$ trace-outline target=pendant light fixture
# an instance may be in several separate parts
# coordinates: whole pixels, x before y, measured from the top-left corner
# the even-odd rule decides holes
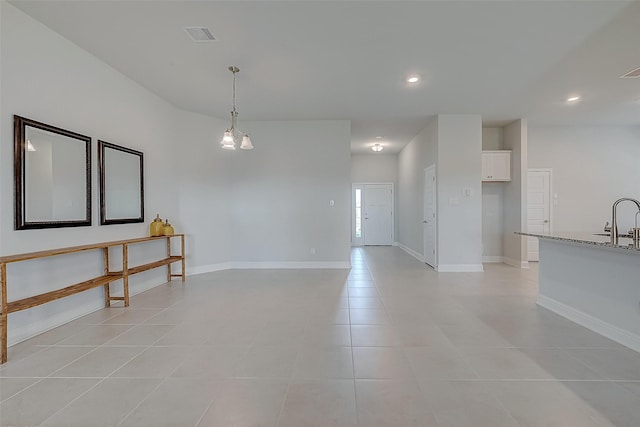
[[[231,113],[231,127],[225,131],[221,143],[221,148],[229,150],[236,150],[236,142],[242,134],[242,140],[240,148],[246,150],[254,149],[248,134],[240,131],[237,128],[237,121],[238,113],[236,109],[235,98],[235,91],[236,75],[239,71],[239,68],[235,66],[229,66],[228,68],[233,74],[233,107]]]

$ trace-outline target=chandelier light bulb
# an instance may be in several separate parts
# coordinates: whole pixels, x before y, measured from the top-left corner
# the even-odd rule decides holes
[[[231,150],[235,150],[235,142],[233,134],[234,133],[230,130],[226,130],[224,134],[223,138],[221,142],[221,147],[224,149]]]
[[[254,148],[251,142],[250,138],[248,134],[244,134],[240,148],[244,150],[250,150]]]

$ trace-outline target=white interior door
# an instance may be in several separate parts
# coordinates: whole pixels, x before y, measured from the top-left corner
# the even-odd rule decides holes
[[[436,175],[435,166],[431,166],[425,170],[424,191],[423,225],[424,243],[424,258],[426,263],[435,268],[436,266]]]
[[[363,197],[364,211],[363,232],[365,245],[392,245],[393,241],[393,191],[392,184],[365,184]]]
[[[528,219],[527,230],[532,233],[549,233],[551,229],[551,170],[545,170],[529,169],[528,174],[527,209]],[[539,261],[538,239],[533,237],[528,237],[527,246],[529,261]]]

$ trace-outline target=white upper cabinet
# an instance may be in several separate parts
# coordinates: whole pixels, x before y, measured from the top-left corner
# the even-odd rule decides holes
[[[511,181],[511,150],[500,150],[498,151],[482,151],[482,181]]]

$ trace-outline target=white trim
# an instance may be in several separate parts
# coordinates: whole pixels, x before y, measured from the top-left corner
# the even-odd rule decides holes
[[[638,335],[599,319],[565,304],[543,295],[538,295],[537,304],[542,307],[562,316],[601,335],[636,351],[640,352],[640,335]]]
[[[423,263],[425,262],[423,256],[419,253],[401,243],[398,243],[398,247],[407,253],[415,258],[419,261]]]
[[[396,247],[399,246],[399,242],[396,241],[392,243],[392,246]]]
[[[232,263],[234,269],[350,269],[351,265],[349,261],[344,262],[336,261],[332,262],[327,262],[236,262]]]
[[[89,304],[85,304],[75,307],[75,310],[65,310],[48,317],[41,322],[34,323],[21,328],[19,324],[11,328],[12,333],[8,336],[7,343],[9,347],[39,335],[105,308],[104,296]],[[141,283],[130,285],[130,297],[137,295],[161,285],[165,285],[171,282],[164,282],[155,284],[151,283]],[[124,308],[123,306],[115,305],[111,308]]]
[[[517,268],[528,269],[529,267],[529,261],[525,261],[515,260],[507,257],[503,257],[503,261],[502,262],[506,264]]]
[[[187,276],[202,274],[212,272],[235,269],[350,269],[351,265],[350,261],[341,262],[340,261],[326,262],[228,262],[188,268]]]
[[[484,272],[483,264],[453,264],[443,265],[441,264],[437,266],[436,265],[435,270],[439,272]]]
[[[41,321],[31,324],[26,327],[19,327],[22,325],[13,325],[9,330],[13,333],[10,333],[7,339],[7,345],[9,347],[51,330],[94,312],[105,308],[104,296],[98,300],[91,304],[86,304],[76,307],[76,310],[71,310],[72,313],[70,318],[70,310],[62,311]]]
[[[482,258],[482,262],[485,263],[504,263],[504,257],[502,256],[483,256]]]
[[[227,263],[222,263],[212,264],[201,266],[188,266],[186,276],[196,275],[206,273],[226,270],[233,269],[233,263],[229,262],[225,262]]]

